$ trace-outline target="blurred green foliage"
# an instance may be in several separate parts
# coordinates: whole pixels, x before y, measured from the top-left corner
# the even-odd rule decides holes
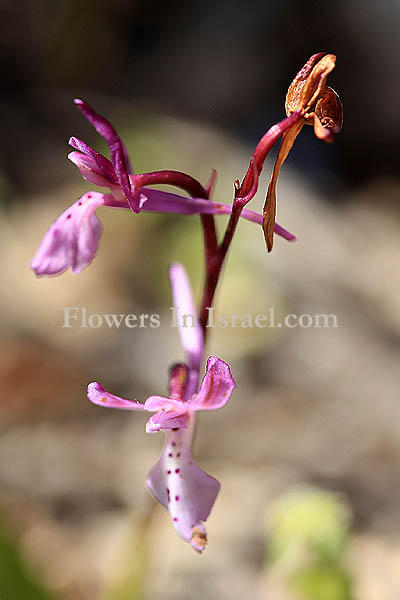
[[[148,574],[147,568],[151,546],[151,542],[149,538],[150,532],[150,522],[156,505],[152,503],[148,511],[143,518],[136,523],[132,522],[125,539],[121,547],[121,555],[118,563],[120,568],[111,577],[103,592],[100,596],[101,600],[140,600],[143,596],[143,592]]]
[[[308,569],[304,568],[294,575],[290,581],[291,586],[299,595],[302,599],[309,600],[349,600],[351,597],[351,580],[344,568],[334,562],[324,561],[318,561]]]
[[[280,566],[284,573],[284,578],[297,596],[303,600],[351,600],[352,583],[344,562],[344,555],[348,539],[348,532],[350,520],[350,512],[342,499],[334,493],[311,487],[307,487],[291,491],[277,501],[270,514],[269,558]]]
[[[29,568],[19,554],[17,547],[0,526],[0,600],[51,600],[52,598],[31,572]]]

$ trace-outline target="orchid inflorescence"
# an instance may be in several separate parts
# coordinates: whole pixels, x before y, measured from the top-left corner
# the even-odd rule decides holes
[[[98,382],[89,384],[87,393],[89,401],[100,406],[153,413],[146,425],[147,433],[166,431],[165,445],[159,460],[149,473],[146,484],[153,497],[168,509],[177,533],[201,553],[207,542],[205,524],[220,488],[220,483],[201,469],[194,461],[191,454],[196,411],[221,409],[228,401],[235,386],[228,364],[214,355],[208,358],[204,378],[199,386],[200,373],[203,362],[208,316],[225,259],[240,217],[262,226],[268,250],[272,249],[274,232],[290,242],[296,237],[275,222],[276,206],[276,185],[279,171],[303,125],[312,123],[317,138],[330,142],[342,126],[342,108],[337,94],[326,85],[327,74],[334,69],[336,56],[320,53],[312,56],[296,76],[289,88],[286,99],[286,118],[270,128],[257,144],[242,182],[236,180],[232,206],[212,201],[216,175],[215,170],[205,186],[186,173],[168,170],[136,174],[132,170],[126,147],[111,124],[82,100],[75,100],[76,106],[106,141],[110,151],[109,160],[80,139],[71,136],[69,143],[75,150],[67,157],[77,166],[85,180],[102,188],[108,188],[109,192],[88,191],[57,218],[45,235],[31,263],[31,267],[37,275],[52,275],[61,273],[69,268],[75,274],[79,273],[95,258],[103,227],[95,212],[99,206],[124,209],[137,213],[143,211],[201,216],[204,238],[205,260],[205,282],[200,308],[196,309],[189,280],[184,267],[176,262],[169,267],[169,276],[175,310],[181,315],[189,314],[195,318],[191,328],[180,326],[179,331],[186,362],[171,366],[169,377],[170,397],[150,396],[143,404],[108,393]],[[268,188],[263,215],[244,208],[258,191],[260,174],[269,151],[280,137],[282,140]],[[218,242],[214,219],[218,215],[230,215],[222,241]],[[184,196],[151,187],[160,184],[170,185],[183,191]]]

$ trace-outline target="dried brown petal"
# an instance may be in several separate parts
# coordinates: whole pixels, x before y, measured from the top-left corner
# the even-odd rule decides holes
[[[199,527],[194,526],[196,527],[193,527],[192,532],[191,542],[197,547],[200,552],[203,551],[207,543],[207,535],[205,531]]]
[[[285,108],[288,116],[297,110],[303,110],[307,113],[313,109],[315,104],[325,89],[326,81],[328,74],[335,68],[336,56],[332,54],[317,53],[310,57],[303,67],[298,73],[289,87],[286,97]]]
[[[296,113],[300,116],[300,120],[284,133],[269,185],[266,200],[264,205],[263,228],[268,251],[272,250],[276,210],[276,186],[280,170],[296,138],[304,124],[313,125],[315,134],[318,138],[330,143],[335,135],[342,127],[342,106],[339,98],[335,91],[325,84],[329,73],[335,68],[336,56],[332,54],[319,53],[311,56],[293,80],[287,92],[285,105],[286,113],[288,117]]]
[[[302,91],[314,67],[315,63],[323,57],[326,53],[317,53],[312,55],[295,77],[289,87],[286,97],[285,108],[287,116],[289,116],[294,112],[305,107],[300,102]]]
[[[263,210],[263,230],[267,246],[269,253],[272,249],[273,245],[274,228],[276,215],[276,186],[280,170],[290,151],[298,134],[299,134],[304,124],[304,120],[302,120],[297,122],[289,129],[284,133],[275,163],[274,168],[269,184],[266,199]]]
[[[318,99],[315,108],[315,114],[318,120],[320,121],[322,126],[331,130],[334,135],[342,129],[343,115],[343,109],[342,104],[338,95],[333,89],[328,86],[327,85]]]
[[[335,68],[336,56],[332,54],[327,54],[314,66],[306,83],[302,89],[300,99],[301,106],[307,112],[312,109],[319,98],[325,89],[326,81],[328,74]]]

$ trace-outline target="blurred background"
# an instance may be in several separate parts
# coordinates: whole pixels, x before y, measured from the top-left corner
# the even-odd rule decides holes
[[[0,299],[0,597],[5,600],[104,600],[193,599],[234,600],[244,597],[280,600],[395,600],[400,589],[400,385],[399,176],[398,172],[399,102],[399,4],[396,0],[317,2],[288,0],[199,2],[38,0],[0,3],[1,86],[0,229],[1,276]],[[344,103],[344,127],[332,146],[316,140],[311,129],[305,127],[281,173],[278,189],[278,221],[299,236],[294,245],[277,238],[272,255],[266,255],[262,231],[252,224],[241,222],[217,298],[218,313],[258,314],[273,307],[277,315],[336,313],[340,328],[211,330],[208,351],[230,362],[238,387],[224,411],[201,415],[194,454],[200,465],[222,481],[222,490],[208,522],[209,546],[201,558],[176,536],[165,511],[154,503],[144,487],[145,476],[160,452],[163,436],[145,436],[143,416],[94,408],[85,398],[86,383],[96,380],[115,393],[143,401],[150,394],[165,394],[168,364],[181,358],[177,332],[169,327],[167,265],[177,259],[188,267],[197,296],[202,283],[202,242],[199,218],[98,211],[105,229],[95,263],[79,275],[37,279],[27,266],[50,222],[89,188],[66,157],[68,136],[78,136],[105,153],[105,145],[71,102],[81,96],[113,122],[129,148],[136,172],[178,168],[205,182],[214,166],[219,174],[214,200],[230,203],[235,178],[242,178],[255,145],[268,127],[284,116],[284,96],[293,76],[313,52],[335,52],[339,62],[329,81]],[[63,329],[63,307],[85,307],[89,313],[159,313],[163,321],[159,329]],[[261,210],[273,156],[251,209]]]

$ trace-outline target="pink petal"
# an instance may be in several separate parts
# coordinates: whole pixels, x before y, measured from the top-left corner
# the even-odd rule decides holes
[[[216,357],[212,356],[207,360],[206,372],[199,391],[188,403],[193,410],[214,410],[223,407],[228,401],[233,390],[236,386],[234,379],[232,377],[228,364]]]
[[[221,203],[217,203],[201,198],[190,198],[159,190],[144,187],[139,189],[142,203],[141,208],[146,211],[164,213],[175,213],[187,215],[198,214],[227,215],[231,214],[232,206]],[[246,220],[262,225],[263,219],[263,215],[248,209],[243,209],[241,216]],[[275,222],[275,233],[289,241],[293,241],[297,238],[284,228]]]
[[[75,151],[68,154],[68,159],[75,164],[78,168],[83,178],[87,181],[96,185],[100,187],[110,187],[110,182],[99,169],[95,161],[90,157],[85,155],[80,152]]]
[[[98,382],[93,382],[88,385],[87,394],[88,399],[93,403],[99,406],[122,409],[123,410],[131,410],[140,411],[145,410],[144,405],[138,402],[116,396],[107,392]]]
[[[190,543],[196,551],[202,552],[208,539],[202,520],[206,522],[220,489],[220,483],[201,469],[194,461],[191,454],[191,440],[194,424],[190,424],[188,429],[180,429],[176,431],[168,431],[164,448],[159,460],[149,473],[146,483],[147,487],[155,499],[166,507],[169,511],[176,531],[183,539]]]
[[[169,275],[172,291],[173,303],[176,310],[177,323],[182,344],[190,369],[199,369],[201,359],[203,352],[203,334],[199,323],[196,309],[188,276],[183,266],[179,263],[173,263],[169,269]]]
[[[275,221],[274,228],[274,233],[282,237],[288,241],[296,241],[296,238],[297,239],[295,235],[291,233],[283,227],[281,226],[276,222]]]
[[[95,111],[85,102],[79,99],[74,99],[75,103],[82,113],[95,128],[97,132],[105,138],[110,150],[110,158],[122,189],[131,209],[138,214],[140,210],[137,200],[137,197],[133,194],[129,177],[129,166],[125,157],[127,153],[122,141],[117,134],[113,126],[103,117]]]
[[[161,396],[154,396],[156,395],[148,397],[144,404],[145,409],[151,412],[155,412],[161,410],[174,410],[178,412],[182,412],[185,408],[185,403],[179,400]]]
[[[116,174],[113,166],[111,162],[106,158],[95,150],[90,146],[81,140],[75,137],[71,137],[68,143],[74,148],[78,150],[85,155],[94,161],[97,166],[97,171],[101,172],[105,178],[114,184],[118,182]]]
[[[97,207],[105,203],[105,195],[95,192],[89,192],[83,196],[68,209],[54,222],[46,233],[30,265],[37,275],[51,275],[60,273],[69,267],[74,274],[77,274],[91,262],[96,254],[102,231],[102,226],[95,213]]]
[[[188,412],[180,412],[172,410],[164,410],[151,416],[146,425],[146,433],[153,433],[157,432],[161,430],[166,430],[186,428],[188,421]]]

